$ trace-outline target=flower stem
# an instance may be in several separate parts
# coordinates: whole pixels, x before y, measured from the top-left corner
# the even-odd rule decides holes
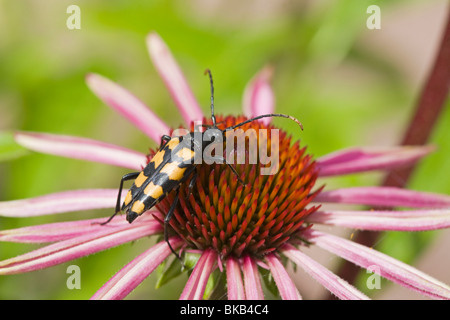
[[[422,145],[426,143],[442,110],[443,110],[447,97],[450,84],[450,45],[450,11],[443,32],[443,37],[436,56],[433,66],[425,83],[420,96],[418,100],[415,113],[406,131],[401,144],[404,145]],[[383,186],[402,187],[406,185],[416,166],[413,165],[409,167],[393,170],[387,175],[382,184]],[[338,275],[353,284],[357,276],[360,271],[359,267],[345,260],[341,266]],[[373,247],[376,243],[380,234],[379,232],[361,231],[355,235],[354,241],[369,247]],[[327,298],[334,299],[330,294]]]

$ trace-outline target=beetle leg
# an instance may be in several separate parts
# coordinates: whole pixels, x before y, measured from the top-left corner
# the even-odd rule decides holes
[[[165,146],[167,142],[171,140],[171,137],[168,135],[162,135],[161,138],[160,147],[159,145],[159,150],[160,150]]]
[[[198,174],[197,169],[196,167],[195,170],[189,183],[188,188],[188,193],[186,197],[186,199],[190,199],[189,198],[192,193],[193,188],[195,185],[197,178]]]
[[[238,173],[234,167],[229,163],[227,163],[224,157],[220,156],[212,156],[207,158],[208,160],[212,160],[217,162],[226,164],[232,171],[236,176],[239,182],[244,186],[248,185],[240,178],[240,177]]]
[[[165,216],[164,223],[164,239],[165,241],[168,245],[173,254],[183,263],[181,258],[175,250],[173,249],[168,240],[169,238],[168,229],[169,223],[174,213],[174,212],[179,200],[179,188],[178,190],[177,188],[175,197],[167,215]]]
[[[123,182],[129,180],[137,178],[137,176],[141,173],[139,172],[132,172],[134,173],[129,173],[124,175],[121,179],[116,205],[115,212],[108,220],[102,223],[98,223],[101,225],[105,225],[111,221],[121,210],[120,209],[121,199],[121,195],[123,187]]]
[[[227,163],[226,163],[228,166],[236,176],[239,182],[245,187],[247,185],[240,177],[237,171],[236,170],[231,164]]]

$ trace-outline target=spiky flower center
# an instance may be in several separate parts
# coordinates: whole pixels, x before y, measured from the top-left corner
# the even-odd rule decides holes
[[[170,224],[174,231],[183,239],[188,247],[198,249],[214,248],[222,258],[231,255],[239,257],[245,254],[260,257],[275,250],[284,243],[296,237],[304,227],[304,218],[318,209],[314,206],[306,208],[317,192],[311,192],[318,174],[313,158],[306,153],[306,147],[300,148],[299,142],[291,143],[291,138],[282,130],[278,130],[278,139],[272,138],[271,129],[278,129],[273,126],[254,121],[240,128],[244,132],[252,128],[256,134],[258,147],[265,146],[268,154],[278,153],[278,166],[275,174],[261,175],[261,168],[266,168],[272,164],[260,160],[262,155],[258,155],[258,162],[250,161],[249,150],[245,149],[245,159],[236,157],[233,165],[245,185],[240,182],[236,176],[226,164],[201,164],[197,166],[198,177],[190,195],[188,191],[188,183],[183,184],[180,189],[180,200]],[[162,215],[154,215],[161,223],[174,199],[173,191],[156,207]],[[217,116],[218,127],[222,129],[244,121],[245,117],[225,117]],[[246,136],[246,148],[250,145],[250,136]],[[260,131],[268,133],[260,135]]]

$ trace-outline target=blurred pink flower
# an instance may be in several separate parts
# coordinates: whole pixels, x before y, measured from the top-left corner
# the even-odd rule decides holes
[[[375,265],[379,266],[380,275],[429,297],[440,299],[450,299],[450,287],[412,267],[375,250],[346,239],[315,230],[314,223],[368,230],[421,231],[450,227],[450,196],[386,187],[358,187],[332,190],[312,189],[316,178],[377,170],[387,170],[411,164],[433,151],[431,147],[403,147],[365,148],[344,149],[312,161],[310,156],[300,155],[297,163],[311,169],[307,175],[301,170],[287,182],[283,181],[271,191],[252,188],[246,191],[235,187],[231,194],[224,185],[226,196],[221,200],[215,186],[199,192],[210,209],[197,208],[192,217],[177,217],[188,228],[196,227],[186,234],[178,233],[169,239],[174,250],[196,250],[201,254],[179,299],[203,299],[209,275],[217,268],[226,274],[228,299],[264,299],[258,267],[269,270],[283,299],[302,299],[300,294],[287,271],[283,257],[300,267],[340,299],[368,299],[364,294],[305,254],[301,248],[307,245],[317,246],[365,268]],[[152,235],[161,235],[163,228],[160,221],[165,211],[154,207],[130,225],[123,217],[115,217],[106,227],[92,222],[103,222],[105,218],[48,224],[0,231],[0,241],[35,243],[51,243],[41,248],[0,262],[0,275],[6,275],[32,271],[62,263],[122,244]],[[148,161],[147,155],[129,149],[85,138],[19,131],[15,136],[18,143],[32,150],[62,156],[104,163],[140,171]],[[26,217],[65,212],[115,207],[117,189],[87,189],[74,191],[66,191],[34,198],[0,202],[0,215],[7,217]],[[86,83],[96,95],[157,143],[163,134],[170,134],[171,129],[141,101],[119,85],[97,74],[89,74]],[[155,32],[146,37],[150,55],[188,127],[196,120],[202,120],[204,116],[186,80],[167,46]],[[93,295],[93,299],[123,299],[172,254],[166,242],[161,241],[130,262]],[[266,67],[253,78],[246,88],[243,101],[244,114],[249,117],[272,112],[274,108],[274,96],[269,83],[271,70]],[[406,211],[385,211],[319,210],[321,203],[354,204],[379,207],[404,207],[413,209]],[[250,209],[244,203],[244,214],[232,210],[227,219],[220,211],[229,205],[233,206],[233,197],[239,192],[246,194],[261,194],[255,203],[257,208]],[[291,190],[297,199],[293,207],[276,210],[284,204],[281,198],[289,196],[283,183],[291,183],[293,179],[304,179],[302,190]],[[234,234],[240,232],[250,236],[240,242]],[[316,205],[308,209],[304,208],[310,201]],[[217,244],[225,239],[238,242]],[[262,125],[271,125],[266,118]],[[234,224],[235,230],[227,227]],[[272,240],[272,247],[266,244]],[[290,222],[296,217],[296,223]]]

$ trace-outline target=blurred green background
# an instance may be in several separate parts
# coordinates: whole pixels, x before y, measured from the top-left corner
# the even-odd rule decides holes
[[[422,85],[433,59],[447,11],[447,1],[352,1],[348,0],[332,1],[199,0],[191,1],[65,1],[61,0],[31,1],[0,0],[0,201],[37,196],[57,191],[89,188],[115,188],[126,169],[24,151],[11,143],[10,133],[17,129],[88,137],[145,152],[156,145],[93,95],[85,84],[84,77],[88,72],[97,72],[117,82],[138,96],[171,126],[178,126],[182,120],[147,54],[145,36],[152,30],[157,31],[170,47],[207,115],[209,102],[209,83],[203,72],[207,67],[212,70],[215,82],[216,113],[241,113],[242,92],[250,78],[268,63],[276,69],[272,82],[276,98],[276,110],[299,118],[306,128],[300,137],[316,157],[349,146],[397,145],[411,116]],[[120,268],[154,242],[151,238],[142,240],[44,270],[18,275],[0,277],[0,299],[87,299]],[[450,150],[450,109],[447,105],[432,135],[431,142],[438,146],[438,151],[420,163],[409,185],[412,189],[449,194]],[[415,234],[393,233],[382,237],[376,248],[407,262],[414,263],[422,249],[436,233]],[[0,218],[0,230],[49,222],[81,219],[109,215],[110,209],[24,219]],[[153,275],[128,297],[138,299],[177,299],[186,280],[184,276],[156,291]],[[378,185],[383,175],[372,173],[327,180],[329,187]],[[66,267],[72,264],[80,265],[82,273],[82,290],[69,290],[66,286]],[[26,252],[39,246],[0,243],[0,260]],[[366,7],[375,3],[381,7],[381,30],[368,30]],[[81,8],[81,30],[68,30],[66,8],[74,3]],[[296,127],[288,121],[273,120],[296,135]],[[303,297],[315,297],[302,288]]]

